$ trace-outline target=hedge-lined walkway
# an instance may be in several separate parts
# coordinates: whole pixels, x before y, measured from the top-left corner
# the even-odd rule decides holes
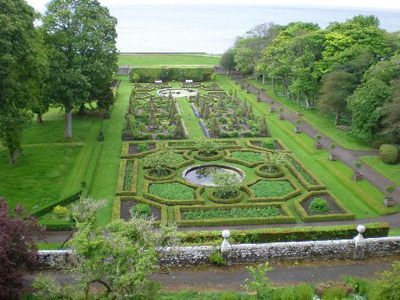
[[[367,180],[380,191],[385,192],[387,186],[394,186],[396,191],[392,194],[396,202],[400,204],[400,188],[394,183],[378,173],[366,164],[362,162],[362,167],[361,172],[366,180]],[[337,145],[335,151],[339,159],[351,168],[354,168],[354,162],[360,159],[361,156],[369,156],[378,155],[377,151],[365,150],[367,151],[359,150],[350,150]],[[318,134],[322,135],[321,143],[325,149],[329,149],[329,145],[336,142],[324,135],[305,121],[303,119],[301,126],[302,132],[313,138]],[[264,92],[260,92],[260,100],[270,105],[271,101],[275,101],[274,107],[279,111],[281,107],[285,108],[284,106],[274,99],[273,99]],[[290,121],[294,124],[298,118],[294,113],[289,110],[285,109],[283,113],[286,119]],[[251,93],[256,95],[259,89],[250,83],[249,90]],[[234,79],[238,79],[240,83],[247,84],[247,82],[243,81],[243,76],[230,76]]]

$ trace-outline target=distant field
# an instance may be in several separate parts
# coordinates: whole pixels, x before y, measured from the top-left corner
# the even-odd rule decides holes
[[[118,65],[148,66],[167,65],[200,65],[211,66],[218,65],[221,58],[217,56],[205,55],[199,55],[191,54],[185,55],[175,54],[177,55],[169,54],[140,54],[136,55],[122,54],[119,57]]]

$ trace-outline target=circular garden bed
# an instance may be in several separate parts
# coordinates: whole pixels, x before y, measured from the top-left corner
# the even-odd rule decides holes
[[[140,204],[140,202],[131,200],[123,200],[122,202],[121,200],[120,215],[121,219],[127,221],[131,219],[131,209],[138,204]],[[160,209],[156,208],[152,206],[148,206],[151,208],[152,216],[155,220],[156,221],[161,221],[161,213]]]

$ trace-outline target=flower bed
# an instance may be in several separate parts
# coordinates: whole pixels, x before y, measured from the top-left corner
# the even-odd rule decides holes
[[[284,176],[284,172],[282,168],[278,166],[274,166],[274,170],[275,168],[276,172],[271,173],[266,170],[266,168],[267,168],[265,164],[264,164],[257,166],[257,167],[255,171],[256,175],[257,175],[264,178],[277,178],[282,177]]]

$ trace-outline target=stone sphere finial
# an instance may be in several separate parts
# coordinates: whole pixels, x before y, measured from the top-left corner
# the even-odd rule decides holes
[[[363,225],[358,225],[357,229],[358,233],[362,234],[366,231],[366,227]]]
[[[223,230],[222,232],[222,236],[224,239],[228,239],[229,238],[231,234],[229,230]]]

